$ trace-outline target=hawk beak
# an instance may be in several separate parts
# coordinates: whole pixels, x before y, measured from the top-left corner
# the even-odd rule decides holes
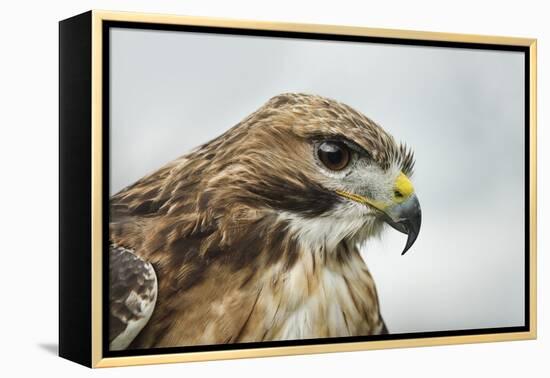
[[[396,179],[394,186],[394,193],[393,204],[385,208],[383,212],[387,223],[395,229],[408,235],[406,244],[402,254],[403,255],[408,251],[417,239],[421,225],[421,212],[420,205],[412,184],[408,177],[401,172]]]
[[[383,211],[384,217],[386,222],[395,229],[407,235],[407,241],[402,254],[403,255],[409,250],[416,240],[420,231],[421,225],[421,208],[417,197],[415,194],[411,194],[407,199],[402,202],[392,206]]]
[[[410,249],[417,239],[421,226],[421,208],[413,186],[408,177],[401,172],[394,183],[394,197],[392,203],[389,205],[382,204],[359,195],[343,191],[337,190],[336,193],[341,196],[348,199],[375,209],[381,213],[385,222],[400,232],[407,234],[408,238],[404,249],[401,254],[403,255]]]

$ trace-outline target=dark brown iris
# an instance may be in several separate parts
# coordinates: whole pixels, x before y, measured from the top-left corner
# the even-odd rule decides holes
[[[342,170],[347,167],[350,161],[351,154],[348,148],[344,143],[338,142],[324,142],[319,145],[318,150],[318,156],[321,162],[329,169],[334,171],[338,171]]]

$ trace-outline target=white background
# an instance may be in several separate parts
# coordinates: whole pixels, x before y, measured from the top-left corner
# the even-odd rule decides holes
[[[314,93],[342,101],[372,118],[399,141],[404,141],[415,150],[416,167],[413,180],[423,211],[422,231],[409,254],[400,256],[406,236],[388,227],[379,238],[370,239],[362,249],[363,256],[376,282],[382,313],[390,333],[402,333],[520,326],[524,324],[524,86],[524,53],[516,52],[342,42],[143,30],[114,28],[110,37],[110,176],[111,194],[115,193],[177,157],[225,132],[276,94],[288,92]]]
[[[16,376],[44,374],[70,377],[95,375],[116,376],[127,374],[133,376],[257,376],[342,375],[447,377],[482,376],[546,376],[550,370],[547,359],[550,352],[550,331],[547,326],[547,307],[544,298],[548,290],[548,262],[544,252],[548,249],[548,239],[543,231],[549,228],[548,203],[543,193],[548,190],[547,111],[545,107],[549,100],[548,74],[545,68],[550,65],[550,51],[547,46],[550,30],[547,25],[547,12],[542,1],[457,1],[453,2],[421,1],[317,1],[313,2],[299,1],[160,1],[131,1],[11,2],[3,5],[1,29],[2,49],[0,86],[2,95],[0,153],[3,177],[0,192],[2,200],[2,307],[0,329],[2,337],[0,369],[5,376]],[[303,356],[114,369],[93,372],[55,357],[57,338],[57,94],[57,21],[92,8],[298,22],[306,22],[439,31],[535,37],[539,38],[539,249],[539,340],[530,341]]]

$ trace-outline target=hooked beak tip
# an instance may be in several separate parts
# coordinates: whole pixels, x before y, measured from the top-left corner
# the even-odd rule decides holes
[[[415,194],[404,202],[396,206],[387,213],[386,222],[395,229],[408,235],[405,247],[401,254],[404,255],[412,246],[415,242],[419,234],[421,225],[421,211],[419,202]]]

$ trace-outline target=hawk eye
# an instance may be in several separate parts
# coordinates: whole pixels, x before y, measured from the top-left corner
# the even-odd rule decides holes
[[[351,159],[351,153],[348,147],[344,143],[338,142],[322,142],[318,147],[318,156],[321,162],[329,169],[334,171],[338,171],[342,170],[347,167]]]

